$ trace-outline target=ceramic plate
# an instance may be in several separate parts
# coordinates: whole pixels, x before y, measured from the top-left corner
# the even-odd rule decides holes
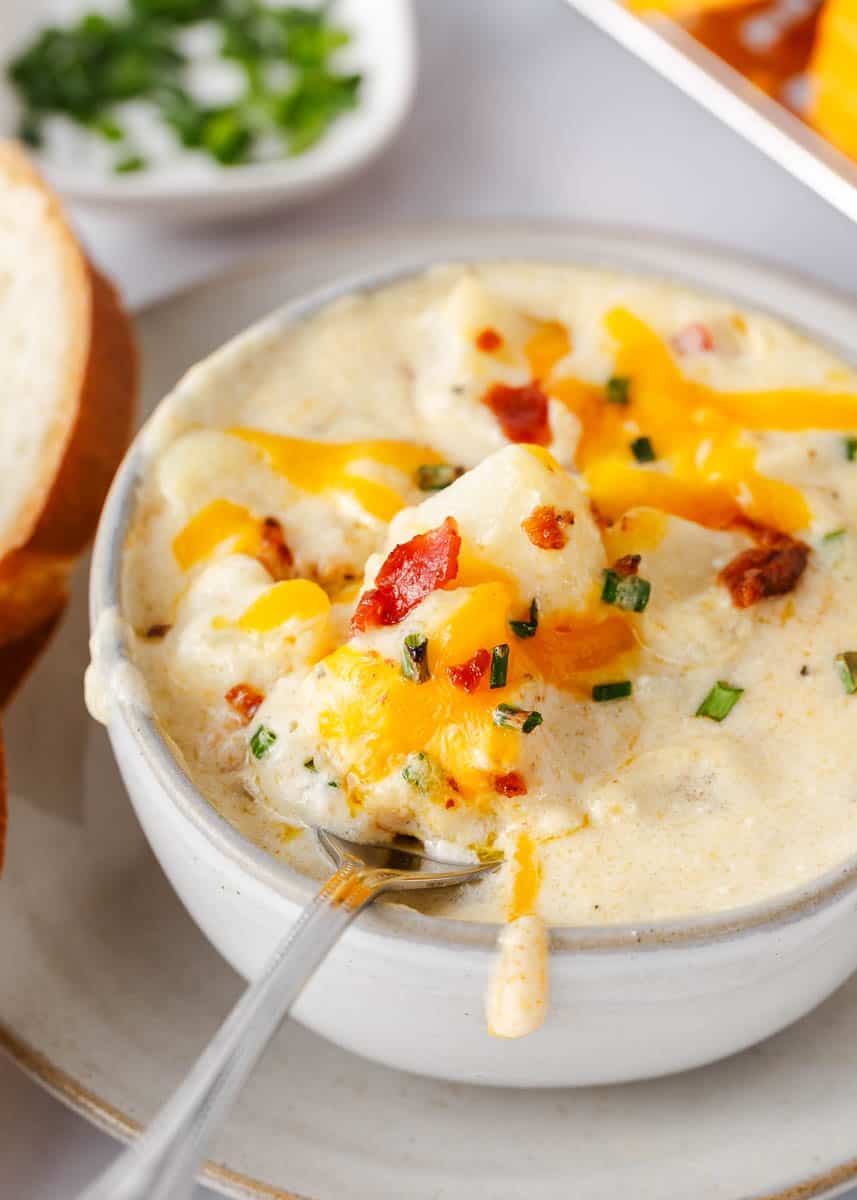
[[[493,1200],[616,1200],[774,1200],[841,1195],[857,1178],[857,977],[795,1028],[736,1058],[683,1076],[621,1087],[523,1092],[449,1085],[392,1072],[349,1054],[289,1023],[269,1050],[214,1148],[207,1182],[227,1195],[260,1198],[460,1200],[478,1195]],[[170,890],[135,823],[102,731],[87,719],[80,680],[86,659],[85,578],[80,572],[72,606],[50,650],[15,703],[6,723],[11,795],[9,854],[0,899],[0,1042],[28,1072],[102,1128],[126,1138],[148,1119],[181,1076],[239,992],[239,980],[205,942]],[[796,319],[857,355],[857,304],[792,276],[721,252],[630,234],[505,228],[338,239],[268,255],[264,263],[160,303],[139,318],[148,406],[163,394],[186,366],[240,328],[297,294],[360,270],[447,258],[517,256],[568,258],[643,270],[694,281]]]

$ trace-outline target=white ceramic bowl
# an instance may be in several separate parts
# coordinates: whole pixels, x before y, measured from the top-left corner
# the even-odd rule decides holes
[[[482,1000],[494,962],[497,928],[424,916],[401,906],[383,903],[359,918],[301,997],[294,1015],[310,1028],[353,1051],[406,1070],[474,1083],[523,1086],[579,1085],[640,1079],[697,1066],[747,1047],[799,1018],[832,992],[857,966],[857,858],[802,890],[747,909],[705,918],[637,927],[563,928],[552,931],[550,1009],[544,1028],[528,1038],[512,1042],[493,1039],[486,1031]],[[143,829],[178,894],[213,945],[244,977],[253,978],[311,895],[315,884],[244,840],[201,796],[172,754],[134,688],[122,685],[128,674],[125,646],[109,614],[120,602],[120,563],[138,480],[148,467],[145,433],[136,440],[119,471],[101,519],[92,565],[91,606],[95,671],[112,695],[108,724],[113,749]],[[266,339],[346,291],[386,281],[377,276],[352,280],[292,304],[218,351],[213,360],[225,387],[248,339]],[[817,321],[848,308],[784,275],[771,294],[784,297],[781,314],[793,320],[798,299],[818,299]],[[510,236],[507,254],[527,257],[527,239]],[[479,236],[473,235],[472,257],[479,257]]]
[[[354,69],[363,72],[364,80],[359,108],[337,120],[319,144],[304,154],[267,163],[224,168],[213,165],[192,178],[172,168],[115,176],[41,162],[41,169],[60,194],[81,204],[137,218],[179,221],[241,217],[272,208],[285,208],[339,184],[379,154],[394,136],[408,112],[416,80],[416,44],[411,0],[337,0],[336,18],[355,35],[352,48]],[[0,0],[0,137],[14,137],[18,119],[18,104],[5,76],[5,65],[43,26],[71,21],[77,14],[99,8],[99,0],[40,0],[26,5],[17,0]]]

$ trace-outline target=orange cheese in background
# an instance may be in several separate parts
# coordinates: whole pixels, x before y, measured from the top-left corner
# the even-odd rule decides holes
[[[200,509],[174,539],[172,546],[177,563],[182,570],[187,570],[212,553],[227,540],[231,540],[230,549],[235,553],[254,553],[258,550],[260,538],[259,521],[247,508],[224,499],[218,499]]]
[[[846,154],[857,160],[857,0],[827,0],[823,5],[809,69],[812,86],[812,98],[808,116],[820,133]]]
[[[629,9],[640,14],[656,13],[679,18],[685,18],[705,13],[749,7],[750,0],[627,0]]]
[[[360,472],[360,463],[367,461],[394,467],[413,479],[420,465],[438,464],[443,461],[435,451],[408,443],[383,440],[349,443],[333,443],[309,440],[268,433],[260,430],[237,427],[227,431],[258,449],[274,470],[286,477],[294,486],[308,493],[339,492],[351,496],[367,513],[387,522],[405,505],[402,496],[392,487],[364,477]]]

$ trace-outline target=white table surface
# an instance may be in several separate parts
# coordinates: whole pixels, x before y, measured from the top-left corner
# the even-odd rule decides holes
[[[363,175],[331,195],[296,211],[255,220],[252,224],[167,231],[117,223],[82,213],[78,218],[93,255],[120,284],[129,303],[137,306],[276,244],[331,230],[465,219],[537,218],[618,223],[713,240],[776,260],[857,293],[857,228],[557,0],[417,0],[421,75],[414,109],[397,142]],[[61,1200],[72,1195],[110,1160],[113,1143],[27,1080],[12,1063],[0,1058],[0,1195],[6,1200]],[[212,1194],[199,1188],[198,1200]]]

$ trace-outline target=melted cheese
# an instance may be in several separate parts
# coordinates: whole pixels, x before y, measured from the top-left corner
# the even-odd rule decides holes
[[[367,514],[387,522],[406,504],[402,494],[390,486],[367,477],[360,470],[361,463],[370,463],[394,468],[412,479],[420,465],[441,463],[441,457],[430,448],[392,441],[371,441],[351,443],[329,443],[284,436],[253,429],[236,427],[229,432],[257,448],[275,470],[282,474],[295,486],[311,494],[327,492],[344,494],[354,499]]]
[[[173,554],[181,570],[188,570],[209,555],[226,541],[232,539],[231,549],[235,553],[252,553],[259,547],[259,522],[247,508],[224,499],[217,499],[201,509],[175,537],[172,543]]]
[[[330,600],[320,585],[305,579],[295,579],[278,582],[264,592],[243,612],[238,622],[239,629],[246,632],[268,632],[291,620],[309,621],[327,615],[330,609]]]
[[[790,533],[805,528],[811,519],[808,505],[797,487],[763,477],[755,469],[756,449],[743,438],[743,430],[847,429],[857,424],[857,396],[812,389],[781,389],[770,391],[720,392],[684,377],[664,344],[637,316],[620,307],[606,314],[605,327],[617,348],[614,374],[630,380],[630,404],[607,404],[602,389],[569,377],[550,383],[549,392],[578,416],[582,429],[576,460],[586,478],[595,504],[608,519],[615,520],[632,507],[649,506],[715,528],[727,527],[742,512],[762,523]],[[639,435],[649,436],[659,460],[653,467],[637,467],[629,445]]]

